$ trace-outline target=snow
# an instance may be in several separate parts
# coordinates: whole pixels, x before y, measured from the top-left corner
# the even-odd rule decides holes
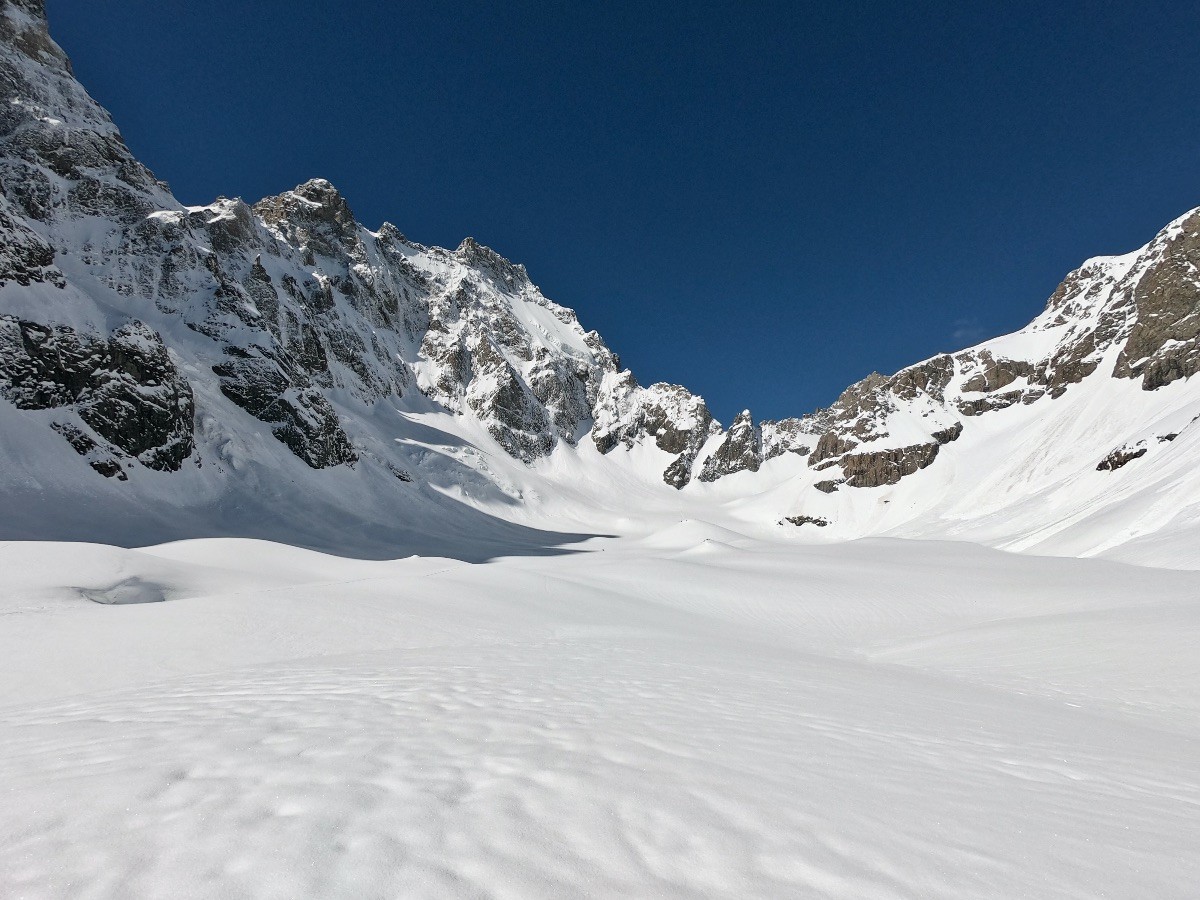
[[[571,555],[507,557],[480,564],[421,556],[373,562],[241,539],[187,541],[136,550],[49,542],[0,545],[0,646],[7,674],[0,686],[0,881],[16,897],[642,896],[687,897],[1191,897],[1200,878],[1200,662],[1200,574],[1086,560],[1011,555],[966,544],[873,539],[816,548],[691,519],[640,537],[593,539]],[[135,579],[158,587],[164,602],[102,606],[86,593]]]

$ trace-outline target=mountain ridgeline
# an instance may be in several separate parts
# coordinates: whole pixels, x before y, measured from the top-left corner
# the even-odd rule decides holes
[[[725,430],[700,398],[677,384],[641,385],[596,332],[583,329],[574,312],[544,297],[524,269],[468,237],[455,251],[423,246],[386,223],[375,232],[360,224],[335,186],[319,178],[253,204],[223,197],[204,207],[185,207],[133,156],[107,114],[75,80],[66,56],[49,36],[41,0],[1,0],[0,5],[0,177],[0,402],[9,439],[0,449],[5,485],[35,502],[71,469],[63,489],[112,505],[122,490],[189,510],[249,491],[265,497],[263,511],[287,490],[308,491],[335,472],[336,494],[355,473],[370,482],[370,514],[404,517],[448,492],[422,490],[422,466],[439,447],[461,446],[454,463],[473,470],[455,483],[466,501],[497,496],[508,505],[534,502],[495,460],[500,453],[533,469],[560,453],[594,456],[615,470],[634,455],[652,468],[659,490],[711,494],[726,501],[774,490],[779,521],[842,524],[852,533],[887,531],[902,521],[889,511],[863,514],[863,501],[841,498],[885,489],[942,464],[950,446],[977,444],[932,491],[943,499],[999,471],[984,461],[1007,439],[1018,445],[1081,411],[1063,398],[1111,392],[1112,416],[1129,418],[1125,432],[1096,431],[1098,445],[1045,443],[1040,452],[1059,458],[1055,484],[1100,477],[1165,451],[1191,422],[1197,392],[1187,382],[1200,368],[1200,210],[1181,217],[1132,255],[1092,259],[1067,277],[1037,319],[1018,333],[849,386],[831,407],[798,418],[757,422],[745,411]],[[1100,496],[1107,487],[1098,482],[1083,494]]]

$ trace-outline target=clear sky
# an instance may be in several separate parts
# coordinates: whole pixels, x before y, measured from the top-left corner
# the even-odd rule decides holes
[[[320,175],[339,187],[364,225],[391,221],[415,241],[453,247],[469,234],[525,266],[549,297],[576,309],[585,327],[598,329],[643,383],[671,380],[702,394],[725,423],[746,405],[760,418],[777,418],[826,405],[850,382],[1020,327],[1036,314],[1063,275],[1088,256],[1132,250],[1200,199],[1200,5],[1188,2],[821,3],[471,2],[128,0],[47,0],[52,29],[94,97],[110,109],[133,151],[187,203],[206,203],[219,194],[255,200]]]

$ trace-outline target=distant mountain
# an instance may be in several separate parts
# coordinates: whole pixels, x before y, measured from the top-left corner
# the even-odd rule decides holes
[[[563,543],[585,533],[630,527],[643,510],[678,509],[826,539],[884,533],[967,538],[1020,549],[1109,554],[1145,536],[1200,546],[1200,382],[1189,381],[1200,367],[1200,209],[1184,215],[1134,254],[1090,260],[1066,278],[1036,321],[1014,334],[925,361],[889,377],[874,374],[847,389],[831,407],[799,418],[756,423],[747,411],[724,430],[698,396],[675,384],[640,385],[595,331],[584,331],[574,312],[545,298],[523,269],[469,238],[453,251],[419,245],[388,223],[373,232],[356,221],[344,197],[320,178],[251,205],[235,198],[187,208],[130,153],[108,115],[74,79],[67,57],[49,36],[41,0],[0,0],[0,176],[0,487],[7,499],[0,537],[70,538],[135,543],[201,535],[244,534],[372,555],[470,546],[474,556]]]

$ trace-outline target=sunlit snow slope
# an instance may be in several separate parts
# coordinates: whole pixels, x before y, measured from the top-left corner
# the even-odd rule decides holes
[[[134,551],[94,545],[15,543],[0,547],[0,650],[6,663],[0,698],[0,877],[5,896],[32,898],[567,897],[1092,898],[1194,898],[1200,879],[1200,663],[1200,575],[1113,563],[1007,554],[962,543],[872,540],[812,548],[686,521],[645,540],[594,539],[576,555],[513,557],[478,565],[441,557],[364,562],[241,540],[194,541]]]

